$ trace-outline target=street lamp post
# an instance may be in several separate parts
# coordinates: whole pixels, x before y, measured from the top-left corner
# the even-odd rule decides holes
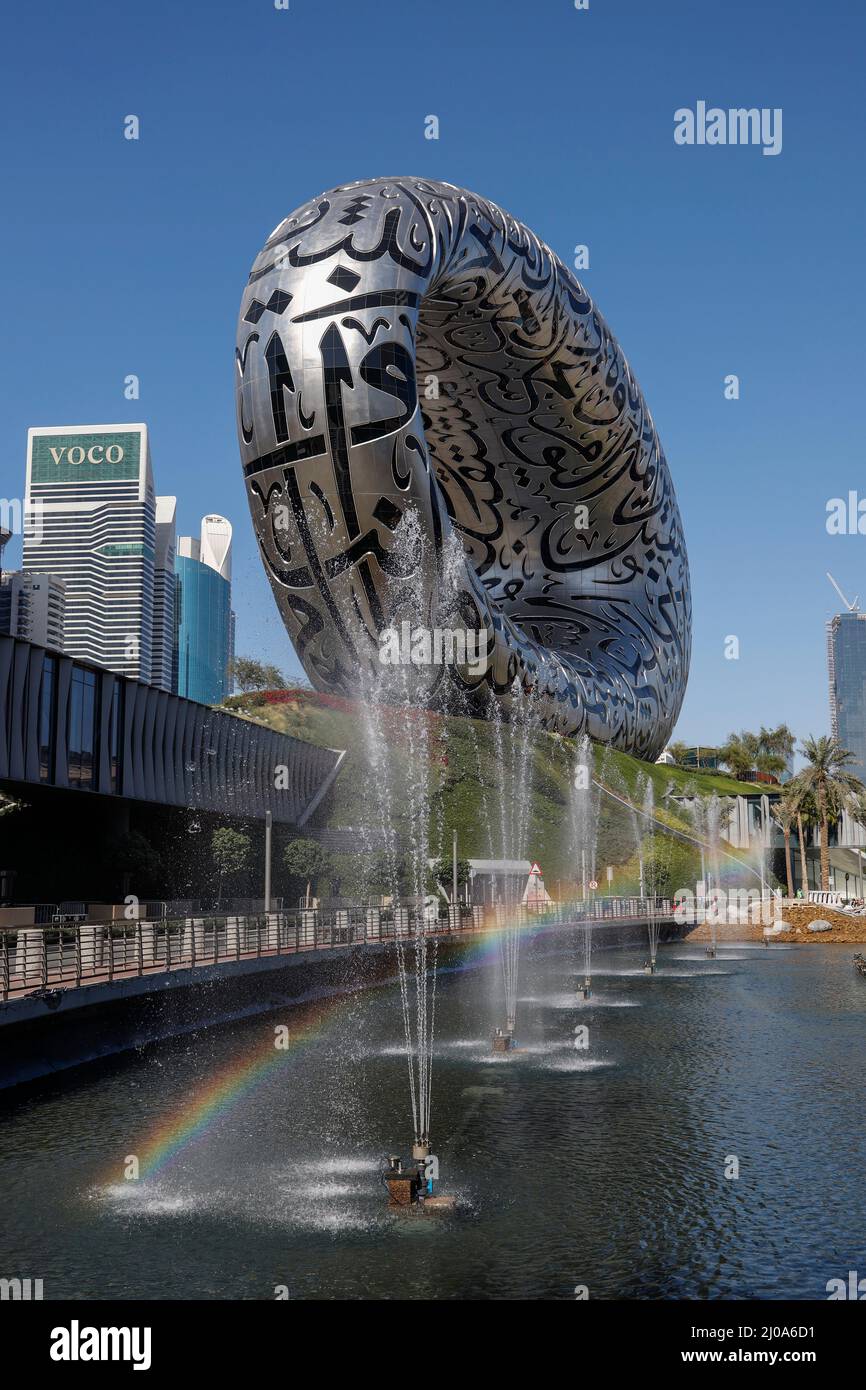
[[[457,830],[453,830],[452,853],[452,902],[455,908],[457,904],[458,882],[457,851]]]
[[[272,830],[272,812],[268,809],[265,814],[265,868],[264,891],[264,907],[265,913],[269,913],[271,909],[271,852]]]

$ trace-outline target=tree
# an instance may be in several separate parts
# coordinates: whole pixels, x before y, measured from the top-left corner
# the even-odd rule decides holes
[[[791,854],[791,834],[793,826],[797,819],[798,809],[796,794],[783,793],[778,801],[771,809],[771,816],[783,831],[785,850],[785,862],[788,898],[794,898],[794,893]]]
[[[806,765],[788,785],[796,787],[795,795],[811,795],[814,799],[820,831],[820,862],[822,890],[829,890],[829,826],[849,805],[856,804],[856,799],[866,794],[866,788],[861,780],[845,769],[857,759],[852,752],[843,748],[836,738],[830,736],[810,737],[804,738],[800,753],[806,760]]]
[[[773,755],[777,761],[777,771],[780,773],[785,770],[793,754],[796,740],[794,735],[786,724],[783,723],[770,730],[762,727],[758,736],[760,746],[765,756]],[[778,760],[781,760],[781,766],[778,766]]]
[[[795,742],[793,735],[786,725],[782,724],[770,730],[762,726],[758,734],[748,731],[730,734],[720,753],[721,760],[736,778],[741,779],[750,772],[757,771],[777,778],[786,768]]]
[[[808,868],[806,854],[806,828],[816,824],[818,820],[817,809],[813,795],[794,778],[785,785],[785,795],[789,797],[794,808],[797,828],[803,896],[808,895]]]
[[[221,902],[222,885],[224,877],[229,874],[237,873],[247,866],[251,847],[251,841],[249,836],[230,827],[221,827],[214,830],[211,839],[211,852],[218,876],[217,900]]]
[[[144,835],[137,831],[128,831],[111,838],[104,847],[103,854],[104,861],[121,881],[123,896],[133,892],[140,898],[157,888],[163,871],[162,859]]]
[[[737,780],[741,780],[750,772],[754,770],[759,753],[758,736],[742,730],[739,734],[732,732],[719,752],[720,759]]]
[[[796,741],[787,725],[781,724],[772,730],[762,726],[757,736],[757,747],[756,766],[757,770],[777,778],[785,771]]]
[[[645,891],[649,897],[668,897],[694,881],[694,853],[692,847],[665,834],[653,832],[644,839],[642,849]]]
[[[668,744],[666,751],[670,754],[676,766],[685,766],[689,750],[688,746],[683,741],[679,741]]]
[[[453,857],[448,855],[444,855],[434,863],[431,873],[434,882],[446,889],[450,900],[453,884]],[[458,858],[457,863],[457,881],[459,890],[469,882],[471,874],[471,866],[469,860]]]
[[[301,838],[289,841],[283,852],[283,864],[293,878],[306,881],[306,902],[309,907],[312,882],[330,872],[333,867],[331,856],[325,848],[316,841]]]
[[[393,857],[385,850],[375,851],[366,857],[365,887],[369,893],[375,892],[381,895],[397,892],[403,866],[401,861],[394,861]]]
[[[364,880],[366,867],[363,854],[354,851],[349,853],[338,852],[330,855],[328,868],[331,893],[335,896],[349,896],[358,901],[365,896]]]
[[[244,693],[266,689],[281,690],[287,689],[287,683],[279,668],[272,664],[262,663],[253,659],[240,657],[232,663],[231,674],[233,686]]]
[[[372,897],[394,896],[399,898],[412,892],[412,873],[411,866],[405,856],[395,855],[385,850],[369,851],[360,850],[330,853],[326,871],[329,876],[333,893],[360,902]]]
[[[376,851],[371,857],[371,864],[368,882],[369,890],[378,892],[382,896],[390,895],[396,898],[406,898],[414,892],[414,867],[410,857],[404,854],[393,856],[386,851]]]

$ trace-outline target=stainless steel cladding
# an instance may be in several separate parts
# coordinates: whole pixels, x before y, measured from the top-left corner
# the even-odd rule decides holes
[[[435,661],[419,677],[424,704],[485,715],[494,700],[509,708],[516,688],[532,696],[543,726],[567,734],[581,733],[648,758],[664,747],[680,708],[688,674],[691,628],[688,564],[676,499],[652,417],[615,339],[583,286],[535,234],[491,202],[451,185],[414,177],[358,182],[315,197],[279,225],[254,263],[241,305],[237,349],[237,423],[249,499],[262,557],[282,615],[306,671],[317,689],[357,697],[381,671],[384,637],[398,633],[414,667],[425,665],[414,636],[441,630],[481,634],[478,660]]]

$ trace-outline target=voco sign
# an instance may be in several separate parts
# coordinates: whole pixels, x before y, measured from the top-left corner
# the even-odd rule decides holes
[[[93,465],[98,465],[104,462],[110,464],[119,464],[124,458],[124,448],[116,443],[104,447],[97,444],[86,449],[79,445],[57,447],[50,446],[49,451],[55,464],[60,465],[64,460],[62,456],[66,455],[66,461],[69,465],[76,466],[86,463]]]

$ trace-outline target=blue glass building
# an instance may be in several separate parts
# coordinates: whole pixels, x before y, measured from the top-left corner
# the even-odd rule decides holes
[[[231,608],[231,526],[223,517],[209,516],[202,519],[201,539],[182,537],[178,540],[176,562],[176,596],[175,689],[179,695],[201,703],[220,704],[231,691],[230,669],[233,657],[233,616]]]
[[[854,611],[835,616],[827,625],[831,718],[832,733],[844,747],[854,753],[856,760],[847,770],[866,781],[866,614]]]

